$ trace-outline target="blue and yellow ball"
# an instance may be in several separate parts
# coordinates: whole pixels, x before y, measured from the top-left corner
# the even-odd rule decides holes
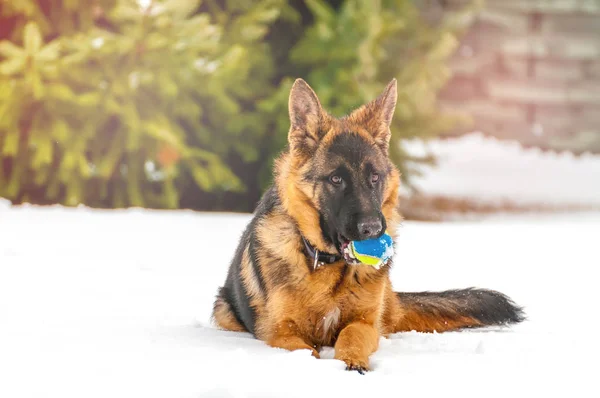
[[[387,262],[394,255],[393,241],[390,235],[386,233],[379,238],[359,241],[350,241],[349,248],[353,257],[362,264],[369,265],[378,268]]]

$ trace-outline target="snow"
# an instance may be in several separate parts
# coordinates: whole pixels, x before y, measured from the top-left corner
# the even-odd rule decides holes
[[[415,291],[477,286],[502,290],[525,307],[530,320],[514,327],[438,334],[402,333],[380,341],[380,350],[371,356],[372,371],[364,376],[344,370],[344,364],[333,359],[333,350],[327,347],[318,361],[306,351],[289,352],[269,347],[245,333],[218,331],[208,322],[215,293],[224,280],[229,261],[249,215],[130,210],[126,211],[26,207],[10,208],[0,200],[0,397],[264,397],[405,396],[488,397],[559,395],[583,397],[597,394],[598,325],[595,269],[600,263],[597,243],[600,213],[491,218],[478,222],[431,223],[405,222],[401,228],[392,277],[396,290]]]
[[[145,10],[149,8],[152,4],[152,0],[138,0],[139,7],[143,10]]]
[[[105,41],[103,37],[96,37],[98,38],[94,38],[91,43],[93,48],[96,49],[97,49],[101,48],[104,44]]]
[[[387,259],[392,258],[394,254],[394,248],[393,244],[389,244],[391,245],[386,245],[386,248],[382,256],[382,258]]]
[[[526,149],[513,141],[501,141],[491,137],[487,137],[480,133],[473,133],[454,139],[429,141],[411,140],[403,143],[407,152],[413,155],[435,154],[439,161],[438,166],[421,168],[423,176],[414,178],[415,185],[425,194],[474,199],[490,202],[496,202],[507,200],[526,205],[548,205],[593,207],[600,208],[600,155],[585,154],[579,157],[568,152],[558,153],[544,152],[536,148]]]

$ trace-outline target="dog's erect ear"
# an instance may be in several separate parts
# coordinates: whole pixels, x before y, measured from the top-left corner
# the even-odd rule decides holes
[[[382,94],[378,98],[373,101],[375,105],[377,111],[379,111],[379,116],[384,124],[389,129],[391,124],[396,106],[397,100],[397,81],[394,77],[388,84]]]
[[[351,113],[350,117],[356,122],[363,125],[371,134],[379,146],[387,153],[391,136],[390,126],[392,121],[397,101],[397,81],[394,77],[386,87],[382,93],[374,100],[359,108]]]
[[[302,79],[297,79],[292,86],[289,98],[289,113],[291,125],[288,138],[292,150],[298,150],[302,152],[308,152],[317,147],[320,137],[320,126],[321,120],[324,115],[321,105],[317,96],[310,86]]]

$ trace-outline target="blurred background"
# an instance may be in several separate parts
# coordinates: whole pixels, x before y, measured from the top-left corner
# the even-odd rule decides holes
[[[23,203],[108,208],[192,209],[202,211],[252,212],[263,191],[271,182],[272,161],[286,145],[288,127],[287,100],[293,79],[304,78],[317,92],[325,109],[339,117],[375,97],[394,76],[399,82],[399,98],[394,120],[391,156],[403,174],[402,211],[407,219],[436,220],[500,212],[584,210],[600,208],[600,0],[289,0],[17,0],[0,0],[0,196],[15,205]]]

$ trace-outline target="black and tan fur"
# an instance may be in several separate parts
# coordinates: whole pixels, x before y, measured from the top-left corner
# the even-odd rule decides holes
[[[388,157],[390,126],[397,99],[396,80],[392,81],[378,98],[342,118],[334,118],[323,110],[316,95],[304,80],[298,79],[290,90],[289,109],[291,126],[288,134],[289,148],[275,163],[275,183],[264,195],[242,237],[230,267],[224,286],[220,289],[214,305],[213,319],[219,328],[235,331],[247,331],[272,346],[290,350],[309,349],[316,358],[321,346],[335,346],[335,358],[345,361],[347,368],[362,372],[369,369],[369,357],[378,347],[379,337],[402,331],[440,332],[472,327],[516,323],[525,319],[522,310],[503,294],[491,290],[475,289],[455,290],[436,293],[393,293],[389,275],[391,262],[378,270],[364,265],[348,265],[344,259],[313,269],[313,261],[304,246],[302,237],[321,252],[339,254],[342,242],[378,236],[386,230],[395,238],[401,218],[397,210],[399,173]]]

